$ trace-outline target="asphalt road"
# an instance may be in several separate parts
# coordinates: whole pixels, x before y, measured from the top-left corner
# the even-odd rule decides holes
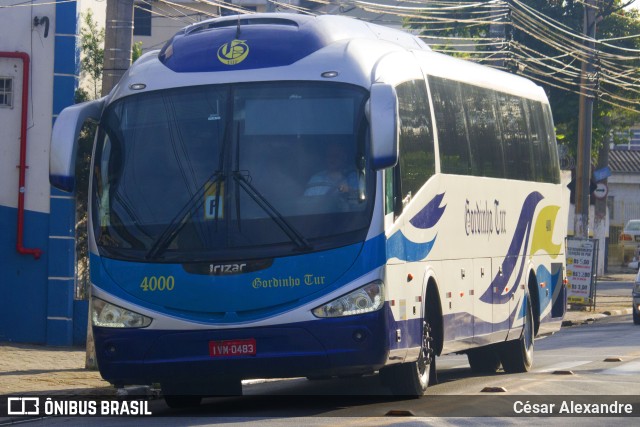
[[[377,374],[359,378],[310,381],[303,378],[245,384],[243,397],[205,399],[200,407],[182,410],[169,409],[161,400],[150,401],[150,409],[155,416],[147,418],[45,418],[28,424],[50,426],[89,425],[96,427],[116,425],[199,425],[285,426],[422,425],[563,425],[628,425],[636,423],[637,418],[584,417],[560,418],[518,418],[515,410],[522,409],[525,402],[559,406],[572,402],[583,403],[630,404],[638,417],[640,411],[640,327],[633,325],[631,315],[602,319],[594,323],[564,328],[556,335],[536,340],[533,371],[523,374],[506,374],[500,371],[492,375],[472,374],[464,355],[445,356],[438,360],[439,383],[429,387],[427,395],[420,399],[402,399],[391,396],[386,388],[380,385]]]

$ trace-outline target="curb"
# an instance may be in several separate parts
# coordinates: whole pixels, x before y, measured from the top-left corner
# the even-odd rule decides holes
[[[610,316],[619,316],[628,315],[633,313],[633,308],[628,308],[626,309],[621,309],[611,310],[605,311],[601,313],[595,313],[591,315],[579,319],[563,320],[561,327],[572,326],[588,323],[592,323],[600,319],[606,318]]]
[[[606,311],[602,313],[608,316],[612,316],[627,315],[632,314],[633,310],[632,308],[626,308],[628,309],[623,309],[607,311]]]

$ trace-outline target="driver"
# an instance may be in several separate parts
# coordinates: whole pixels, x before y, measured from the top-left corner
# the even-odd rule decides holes
[[[347,167],[347,155],[346,148],[341,144],[334,142],[327,145],[326,156],[326,169],[317,173],[310,178],[307,184],[304,196],[318,196],[342,193],[346,194],[357,190],[358,186],[358,174],[354,167]]]

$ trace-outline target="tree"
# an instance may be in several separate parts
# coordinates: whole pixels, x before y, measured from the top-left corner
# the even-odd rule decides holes
[[[584,0],[514,0],[480,3],[468,1],[440,2],[444,7],[430,9],[421,14],[404,19],[406,26],[418,31],[427,39],[432,38],[434,50],[443,50],[448,53],[492,66],[496,66],[496,59],[502,59],[505,69],[532,79],[544,87],[551,103],[558,139],[573,154],[577,149],[578,120],[581,62],[590,56],[595,58],[596,71],[593,82],[595,101],[594,108],[592,158],[597,160],[597,154],[611,131],[626,129],[640,118],[640,85],[637,81],[637,70],[640,65],[640,37],[631,37],[640,34],[640,16],[637,11],[623,9],[631,0],[601,0],[597,2],[598,12],[596,52],[588,50],[584,44],[583,30]],[[503,25],[502,37],[497,39],[491,25]],[[467,47],[460,48],[460,44],[469,39]]]
[[[142,47],[142,43],[140,40],[139,42],[135,42],[132,47],[132,58],[131,63],[135,62],[143,53]]]
[[[93,87],[93,99],[98,98],[102,80],[104,56],[104,46],[105,32],[104,28],[99,28],[98,23],[94,21],[92,11],[89,9],[83,17],[83,23],[80,33],[80,44],[81,56],[82,74],[89,77]]]
[[[88,190],[90,174],[91,153],[97,125],[95,122],[89,121],[83,125],[78,141],[78,149],[75,168],[76,186],[76,273],[78,285],[77,296],[82,299],[88,296],[89,276],[88,241],[87,227],[88,219],[87,212]],[[103,68],[104,45],[104,29],[99,29],[96,21],[94,21],[92,13],[90,9],[83,17],[83,24],[80,31],[80,43],[82,76],[89,79],[93,94],[80,87],[76,91],[75,102],[78,103],[96,99],[100,92]]]

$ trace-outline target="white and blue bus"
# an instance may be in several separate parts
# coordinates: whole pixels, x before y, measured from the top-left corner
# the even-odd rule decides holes
[[[70,192],[74,186],[75,143],[82,123],[89,118],[100,120],[93,153],[89,227],[93,333],[100,373],[115,386],[160,383],[170,405],[194,404],[203,396],[241,393],[241,380],[256,378],[350,376],[377,372],[394,394],[421,396],[434,373],[436,357],[448,353],[466,353],[473,371],[527,372],[531,367],[535,335],[557,332],[565,312],[564,249],[568,203],[561,181],[551,111],[543,90],[526,79],[432,52],[417,36],[343,17],[282,14],[259,14],[208,20],[182,29],[159,51],[146,54],[135,63],[107,97],[65,109],[54,124],[50,171],[52,185]]]

